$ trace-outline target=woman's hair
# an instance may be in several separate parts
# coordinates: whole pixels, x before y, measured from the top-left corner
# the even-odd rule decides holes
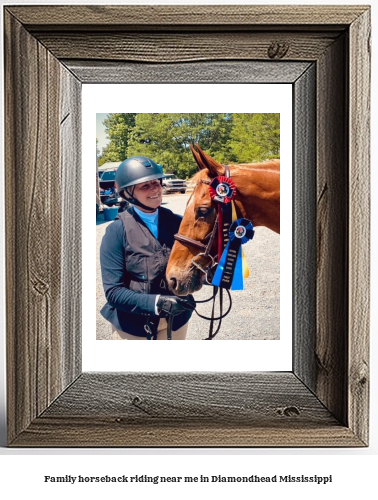
[[[132,186],[128,189],[131,189],[131,195],[130,192],[127,192],[127,188],[124,188],[119,191],[119,195],[124,199],[128,201],[132,200],[133,199],[132,195],[134,191],[135,186]]]

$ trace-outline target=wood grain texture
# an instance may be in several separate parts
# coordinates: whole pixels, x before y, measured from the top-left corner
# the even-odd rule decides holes
[[[312,391],[316,391],[317,370],[315,353],[316,331],[316,195],[316,65],[312,64],[296,81],[293,86],[294,134],[294,141],[296,145],[294,149],[293,182],[293,235],[293,259],[294,271],[293,276],[294,348],[294,371],[299,377]]]
[[[253,384],[249,373],[151,373],[85,373],[66,390],[64,394],[44,412],[43,418],[70,416],[81,417],[97,416],[104,417],[118,417],[130,422],[149,423],[153,418],[194,421],[198,419],[210,419],[214,421],[243,422],[262,426],[279,425],[287,422],[305,422],[309,424],[330,423],[337,425],[337,421],[329,412],[294,374],[284,372],[278,373],[253,374]],[[265,391],[268,389],[271,395],[268,405]],[[198,386],[204,390],[198,392]]]
[[[315,348],[316,352],[317,368],[316,392],[323,402],[342,423],[347,424],[348,342],[348,237],[348,188],[349,184],[348,165],[348,113],[346,106],[348,89],[346,76],[347,66],[347,36],[343,35],[327,50],[319,61],[317,67],[318,84],[317,89],[317,136],[318,140],[317,153],[317,331]]]
[[[11,16],[5,15],[6,41],[5,47],[6,85],[8,90],[5,107],[6,133],[5,147],[8,167],[6,171],[6,191],[13,194],[17,188],[17,196],[9,194],[6,205],[6,247],[7,259],[10,264],[7,268],[7,359],[9,373],[7,387],[9,412],[8,429],[10,440],[21,431],[57,397],[72,379],[64,374],[70,364],[69,356],[75,356],[72,346],[66,347],[68,337],[66,329],[63,302],[68,293],[62,294],[62,274],[66,269],[62,262],[68,263],[70,255],[63,255],[64,250],[62,230],[64,209],[62,182],[64,166],[62,162],[60,125],[61,107],[61,64],[15,20]],[[78,321],[81,317],[70,312],[70,321]],[[79,308],[78,297],[71,297]],[[81,283],[76,272],[76,287]],[[76,162],[73,166],[78,174]],[[76,376],[81,372],[75,368]],[[65,236],[65,243],[70,240]]]
[[[208,374],[204,373],[180,374],[92,374],[82,375],[74,384],[18,437],[13,444],[17,446],[29,446],[39,440],[41,445],[52,446],[66,446],[69,442],[81,446],[249,446],[290,446],[298,442],[298,432],[303,445],[310,446],[320,442],[325,446],[333,446],[337,440],[341,446],[361,446],[359,440],[339,423],[295,375],[288,373],[254,374],[251,384],[251,374]],[[271,395],[267,404],[266,391]]]
[[[93,5],[89,6],[33,6],[33,9],[23,6],[6,7],[18,19],[31,31],[45,26],[51,29],[63,28],[76,30],[80,28],[111,27],[112,31],[116,27],[139,30],[148,29],[152,26],[162,27],[172,29],[179,27],[183,29],[214,26],[219,27],[223,30],[231,26],[235,26],[240,29],[248,26],[258,29],[264,27],[271,29],[272,25],[285,27],[302,26],[310,27],[326,25],[340,28],[349,25],[366,10],[366,6],[315,6],[293,5],[289,6],[269,5],[241,5],[203,6],[199,5],[129,6]]]
[[[370,291],[370,247],[369,243],[370,227],[370,51],[370,11],[365,11],[350,28],[350,51],[351,71],[354,76],[350,83],[349,106],[350,136],[349,161],[350,192],[349,213],[349,316],[348,320],[350,354],[349,361],[349,422],[350,428],[368,442],[369,384],[369,365]]]
[[[162,419],[152,423],[148,427],[144,424],[133,424],[112,418],[93,417],[72,420],[64,418],[45,419],[39,418],[32,422],[26,431],[18,436],[12,444],[13,447],[71,447],[179,447],[183,448],[204,447],[298,447],[359,447],[364,445],[349,428],[341,426],[331,426],[327,424],[310,427],[262,427],[245,424],[238,425],[233,422],[227,423],[212,422],[208,418],[206,422],[173,422],[168,419]]]
[[[82,142],[81,121],[81,82],[61,65],[60,138],[61,191],[62,235],[61,284],[61,340],[62,386],[66,387],[81,373],[82,355],[81,323],[82,299],[82,286],[81,269],[82,253],[81,249],[82,235],[82,221],[80,216],[82,208],[82,193],[81,146]]]
[[[266,62],[253,61],[254,63],[242,61],[205,61],[193,63],[177,64],[153,64],[125,63],[121,62],[115,63],[88,61],[62,60],[64,65],[83,83],[89,84],[94,83],[189,83],[213,83],[215,77],[217,83],[277,83],[291,83],[301,76],[310,65],[306,62],[282,62],[278,61]]]
[[[288,60],[312,61],[319,58],[326,48],[336,40],[338,33],[333,32],[317,33],[300,32],[296,33],[279,33],[275,31],[264,33],[245,32],[203,33],[145,33],[141,32],[83,33],[60,32],[58,37],[56,33],[42,32],[36,32],[35,37],[59,59],[71,58],[74,53],[76,59],[88,60],[152,62],[166,63],[207,60],[279,60],[283,59]]]
[[[14,255],[14,265],[7,269],[8,294],[7,301],[7,341],[9,348],[7,361],[10,371],[14,373],[8,380],[9,403],[15,418],[8,422],[10,435],[16,435],[61,392],[59,355],[60,347],[60,304],[61,242],[60,231],[52,230],[61,226],[60,191],[60,172],[53,167],[59,164],[59,134],[57,121],[51,118],[59,113],[59,63],[16,21],[6,16],[6,26],[7,34],[5,52],[7,87],[11,91],[6,95],[5,118],[7,124],[6,149],[7,162],[6,177],[6,191],[11,194],[17,188],[18,196],[9,196],[5,208],[7,256]],[[13,55],[22,46],[23,58],[17,58]],[[22,138],[21,142],[13,141],[14,137]]]
[[[369,215],[369,7],[287,7],[283,11],[273,6],[198,7],[152,6],[147,8],[103,6],[5,7],[5,112],[6,198],[6,233],[8,438],[10,446],[366,446],[368,442],[368,383]],[[294,311],[295,332],[293,373],[203,374],[80,374],[81,341],[80,264],[80,95],[82,82],[124,82],[131,69],[137,82],[151,70],[156,82],[177,81],[253,81],[280,78],[293,83],[295,107],[295,251],[297,279],[303,269]],[[316,256],[312,246],[316,196]],[[312,113],[312,96],[316,92],[316,134]],[[243,74],[251,59],[260,60],[249,73]],[[316,81],[310,64],[304,61],[316,62]],[[22,196],[13,197],[14,185]],[[310,190],[316,176],[317,189]],[[194,76],[184,78],[190,68]],[[316,140],[316,168],[313,161]]]

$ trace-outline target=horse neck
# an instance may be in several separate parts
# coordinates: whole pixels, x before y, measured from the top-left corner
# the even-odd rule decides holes
[[[252,221],[254,226],[264,226],[276,232],[279,232],[280,201],[280,179],[279,170],[272,168],[276,165],[272,165],[266,164],[265,168],[261,166],[253,167],[246,167],[242,168],[238,167],[231,168],[231,178],[235,183],[237,189],[237,193],[235,203],[238,210],[242,216]]]

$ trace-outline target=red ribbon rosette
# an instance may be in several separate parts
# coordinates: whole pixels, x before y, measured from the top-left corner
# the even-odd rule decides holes
[[[209,186],[209,190],[211,198],[216,201],[222,203],[229,203],[235,198],[236,194],[236,187],[234,182],[230,178],[223,176],[219,176],[214,179]]]

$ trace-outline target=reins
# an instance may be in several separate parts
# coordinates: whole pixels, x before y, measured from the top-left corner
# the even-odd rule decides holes
[[[230,291],[226,290],[229,300],[229,305],[227,310],[223,315],[223,289],[218,287],[213,286],[213,294],[209,299],[199,301],[195,301],[196,304],[205,303],[213,299],[212,314],[210,318],[202,315],[195,309],[196,314],[201,318],[207,320],[211,321],[209,329],[209,337],[203,340],[212,340],[219,331],[222,323],[222,319],[228,315],[231,310],[232,306],[232,301]],[[219,295],[220,317],[214,317],[215,311],[215,299],[218,293],[219,290]],[[220,321],[215,332],[213,332],[214,324],[215,321]]]

